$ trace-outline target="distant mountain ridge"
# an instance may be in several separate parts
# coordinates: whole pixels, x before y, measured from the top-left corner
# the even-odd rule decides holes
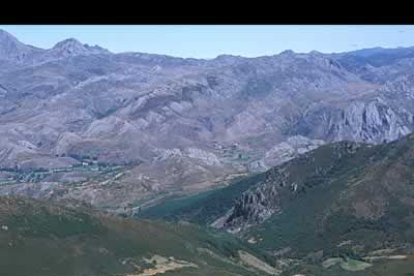
[[[109,51],[98,46],[91,46],[81,43],[77,40],[72,38],[59,42],[52,48],[46,50],[28,45],[22,43],[16,38],[4,30],[0,30],[0,59],[10,60],[15,62],[26,63],[26,62],[33,63],[78,55],[101,54],[110,53]]]
[[[346,52],[332,53],[324,53],[314,50],[308,53],[298,53],[288,49],[271,56],[280,55],[305,54],[317,54],[339,56],[341,57],[346,55],[364,58],[371,58],[378,54],[385,54],[389,56],[395,56],[407,58],[414,52],[414,46],[410,47],[384,48],[383,47],[365,48]],[[4,52],[6,44],[9,44],[11,48],[24,52],[29,50],[35,50],[44,51],[61,48],[62,47],[67,47],[67,45],[73,45],[70,47],[91,49],[95,49],[97,53],[111,53],[110,51],[97,45],[93,46],[79,42],[76,38],[69,38],[56,43],[55,46],[50,49],[46,49],[24,44],[11,34],[4,30],[0,29],[0,40],[2,43],[2,49]],[[256,57],[244,57],[240,55],[221,54],[211,60],[217,59],[220,60],[253,59]],[[172,58],[183,59],[183,58],[164,55],[145,53],[140,54],[145,55],[162,56],[168,58]],[[121,54],[132,54],[136,52],[129,51]],[[195,58],[184,58],[190,60],[198,60]],[[2,55],[1,59],[6,59],[8,58]],[[200,60],[208,60],[206,59],[197,59]]]

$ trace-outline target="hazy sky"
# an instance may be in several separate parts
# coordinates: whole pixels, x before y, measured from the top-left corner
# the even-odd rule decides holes
[[[138,52],[162,54],[183,57],[206,58],[213,58],[221,54],[228,54],[252,57],[277,54],[287,49],[297,52],[308,52],[315,50],[326,53],[347,51],[364,48],[379,47],[388,48],[414,46],[414,26],[327,26],[305,26],[275,25],[271,26],[263,25],[252,26],[246,25],[233,26],[207,25],[203,26],[175,25],[164,26],[138,25],[133,26],[125,25],[97,26],[91,25],[85,26],[79,25],[65,26],[41,25],[23,26],[0,25],[0,28],[9,32],[24,43],[43,48],[50,48],[59,41],[68,38],[75,38],[84,43],[92,45],[99,45],[115,53],[124,52]]]

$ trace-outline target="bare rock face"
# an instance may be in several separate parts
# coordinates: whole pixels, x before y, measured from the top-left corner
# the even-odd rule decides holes
[[[217,156],[214,154],[209,152],[194,148],[187,148],[186,151],[187,156],[190,158],[201,160],[207,165],[212,166],[220,166],[221,163]]]
[[[75,55],[96,54],[103,54],[110,53],[109,51],[98,46],[88,46],[90,45],[80,43],[78,40],[71,38],[60,42],[55,45],[51,50],[51,54],[56,56],[58,58],[62,58],[71,56]]]
[[[226,220],[222,226],[233,231],[238,231],[249,226],[249,224],[256,224],[264,222],[264,221],[280,211],[279,206],[278,193],[275,186],[271,185],[259,185],[257,188],[247,191],[239,198],[235,202],[230,216]]]
[[[362,102],[353,103],[342,112],[340,121],[331,126],[334,139],[338,141],[342,140],[361,141],[375,143],[380,143],[395,140],[411,132],[409,127],[403,121],[388,105],[378,100],[366,103]]]
[[[266,152],[264,159],[265,163],[268,168],[281,164],[298,156],[299,155],[315,149],[320,146],[324,144],[323,140],[310,139],[300,135],[295,135],[297,136],[292,136],[288,138],[285,142],[280,143],[276,145]]]
[[[221,163],[218,157],[214,154],[210,152],[196,148],[188,148],[184,150],[181,150],[177,148],[173,148],[175,149],[158,150],[157,152],[159,155],[159,160],[166,160],[172,158],[188,158],[196,160],[198,160],[210,166],[220,166]]]

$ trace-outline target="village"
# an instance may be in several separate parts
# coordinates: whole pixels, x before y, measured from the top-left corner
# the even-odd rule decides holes
[[[91,176],[101,173],[106,172],[112,171],[120,168],[122,166],[116,165],[111,165],[99,163],[96,160],[92,161],[84,160],[78,164],[72,165],[65,167],[54,168],[48,169],[39,168],[35,169],[24,169],[0,168],[0,185],[4,185],[20,183],[25,183],[29,182],[34,183],[39,182],[52,175],[57,174],[61,174],[75,172],[91,173]]]

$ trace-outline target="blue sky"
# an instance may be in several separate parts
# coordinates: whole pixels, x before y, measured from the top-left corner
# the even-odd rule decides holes
[[[59,41],[68,38],[75,38],[84,43],[92,45],[99,45],[115,53],[124,52],[139,52],[163,54],[188,58],[213,58],[221,54],[228,54],[252,57],[277,54],[287,49],[297,52],[309,52],[314,50],[326,53],[347,51],[365,48],[378,47],[388,48],[414,46],[414,26],[355,26],[303,26],[275,25],[271,26],[261,25],[251,26],[245,25],[233,26],[207,25],[201,26],[180,25],[176,26],[172,25],[165,26],[137,25],[133,26],[125,25],[98,26],[90,25],[85,26],[77,25],[67,26],[39,25],[23,26],[0,25],[0,28],[9,32],[24,43],[43,48],[50,48]]]

